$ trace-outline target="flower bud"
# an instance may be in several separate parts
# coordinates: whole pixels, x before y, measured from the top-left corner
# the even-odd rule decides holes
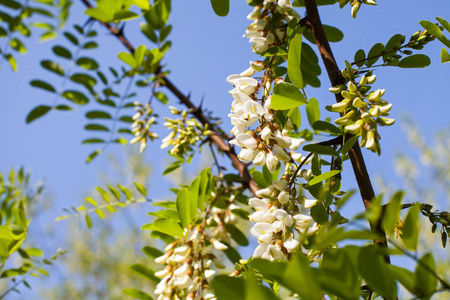
[[[376,121],[378,123],[381,125],[385,126],[389,126],[395,123],[395,119],[389,118],[377,118]]]
[[[360,97],[358,97],[353,100],[352,105],[356,108],[365,108],[367,106],[367,102],[366,104]]]
[[[253,164],[255,164],[257,166],[264,166],[266,162],[266,152],[264,151],[259,151],[255,158],[254,157]]]
[[[278,197],[278,202],[282,203],[280,204],[285,204],[289,202],[290,196],[289,198],[289,193],[287,191],[283,190],[283,192],[282,190]]]
[[[376,80],[376,75],[372,75],[372,76],[367,77],[367,83],[369,84],[373,84]]]
[[[387,104],[389,105],[382,106],[380,107],[380,111],[382,115],[387,115],[388,113],[391,109],[393,105],[391,104]]]
[[[350,81],[348,87],[349,92],[354,93],[357,91],[357,87],[354,83]]]
[[[343,84],[342,84],[340,85],[339,85],[329,88],[329,91],[335,94],[338,94],[339,93],[347,87]]]
[[[277,164],[278,162],[276,157],[270,152],[266,154],[266,165],[269,171],[273,174],[276,170]]]
[[[361,6],[360,2],[356,2],[353,6],[351,12],[352,17],[355,18],[356,18],[358,12],[360,8],[360,4]]]
[[[348,132],[354,135],[356,135],[360,132],[361,126],[362,125],[358,123],[354,123],[356,124],[353,124],[345,126],[346,133],[347,132]]]
[[[255,195],[261,198],[270,197],[275,189],[276,188],[272,185],[269,186],[269,187],[262,189],[258,190],[255,194],[257,194]]]
[[[274,155],[279,159],[285,162],[287,162],[291,161],[291,160],[290,156],[286,153],[284,149],[282,148],[277,144],[276,143],[273,147]]]
[[[359,83],[360,86],[364,86],[366,85],[368,81],[367,82],[367,77],[364,75],[363,75],[360,80]]]
[[[263,140],[268,140],[272,134],[271,130],[270,129],[268,125],[267,127],[266,127],[262,130],[260,135]]]

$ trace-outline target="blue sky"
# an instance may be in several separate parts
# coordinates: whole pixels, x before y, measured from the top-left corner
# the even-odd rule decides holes
[[[32,108],[40,104],[52,104],[53,95],[28,86],[29,81],[37,78],[44,79],[59,87],[62,80],[39,67],[39,61],[44,58],[55,58],[51,52],[51,46],[58,44],[69,45],[63,37],[44,43],[38,43],[36,35],[25,42],[29,50],[26,55],[17,55],[19,73],[13,73],[5,62],[0,71],[2,87],[0,118],[0,171],[6,172],[9,168],[23,166],[33,170],[33,179],[44,179],[48,190],[53,194],[55,200],[53,209],[48,213],[45,222],[51,222],[62,213],[60,209],[79,205],[88,191],[101,182],[97,174],[108,167],[107,153],[117,153],[120,157],[124,146],[111,146],[91,164],[85,164],[86,157],[96,147],[81,145],[82,140],[92,136],[82,128],[87,123],[83,113],[95,107],[89,104],[72,112],[53,112],[29,125],[25,125],[25,117]],[[231,98],[227,91],[232,87],[224,80],[228,75],[241,72],[247,68],[249,61],[258,58],[252,52],[247,39],[241,37],[250,22],[244,17],[252,10],[242,1],[232,1],[230,15],[222,19],[214,14],[207,0],[195,1],[173,1],[169,23],[174,26],[170,38],[174,44],[163,61],[171,72],[169,78],[186,94],[190,93],[192,101],[198,104],[204,97],[204,107],[223,119],[223,128],[230,130],[231,126],[226,116],[230,108]],[[390,67],[376,70],[377,81],[374,87],[386,89],[385,99],[394,104],[391,114],[397,121],[395,125],[381,129],[382,157],[363,150],[369,172],[373,178],[377,175],[386,176],[390,182],[399,182],[392,169],[392,158],[401,151],[409,154],[413,151],[401,129],[401,116],[406,113],[426,134],[429,139],[436,130],[449,126],[450,64],[441,64],[439,58],[441,43],[435,42],[425,47],[424,53],[430,56],[433,65],[424,69],[403,69]],[[408,37],[421,28],[418,22],[423,19],[433,21],[437,15],[449,20],[450,8],[447,1],[380,1],[377,7],[363,6],[355,20],[350,17],[349,6],[340,11],[337,6],[320,7],[322,23],[340,28],[345,34],[341,43],[331,45],[337,61],[342,69],[345,60],[352,60],[355,51],[361,48],[367,52],[373,44],[379,42],[386,43],[393,34],[400,33]],[[160,198],[169,195],[167,188],[172,184],[161,176],[169,161],[165,150],[160,150],[158,139],[144,153],[145,158],[152,166],[153,175],[148,185],[152,198]],[[98,60],[103,69],[110,64],[118,68],[122,65],[116,54],[126,50],[120,43],[98,24],[93,27],[98,31],[100,48],[89,53]],[[317,98],[323,106],[334,103],[334,95],[328,92],[329,83],[322,65],[322,89],[307,88],[307,96]],[[149,49],[152,45],[138,30],[139,21],[130,21],[126,28],[126,35],[135,46],[145,44]],[[83,24],[87,18],[82,13],[84,7],[76,0],[68,24]],[[350,165],[346,165],[348,171],[344,178],[345,187],[355,187],[356,183],[350,171]],[[140,90],[136,100],[146,102],[149,91]],[[168,115],[168,108],[156,103],[155,110],[162,115]],[[182,108],[174,97],[168,93],[170,104]],[[363,205],[354,196],[354,209],[361,210]],[[160,126],[156,130],[163,138],[168,132]],[[302,109],[303,126],[307,126],[306,115]],[[304,15],[304,9],[297,9],[300,15]],[[327,115],[322,108],[322,119]]]

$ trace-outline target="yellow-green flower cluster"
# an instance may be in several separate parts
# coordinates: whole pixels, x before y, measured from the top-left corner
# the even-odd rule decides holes
[[[376,81],[376,75],[372,75],[371,71],[360,77],[356,75],[350,64],[346,62],[347,68],[341,72],[348,82],[346,85],[340,85],[330,88],[331,93],[340,94],[344,97],[342,101],[328,107],[331,111],[340,113],[341,117],[334,121],[338,125],[344,126],[345,131],[354,135],[361,134],[360,147],[364,146],[368,149],[380,155],[381,151],[379,140],[378,125],[383,126],[391,126],[396,120],[389,118],[384,118],[389,115],[389,112],[393,105],[381,98],[385,92],[384,88],[371,91],[371,85]]]
[[[171,145],[173,148],[169,152],[172,156],[184,157],[189,152],[193,151],[192,145],[201,140],[206,136],[210,136],[211,132],[207,124],[203,125],[195,118],[188,119],[188,111],[180,111],[173,107],[170,107],[172,114],[181,116],[181,118],[175,119],[165,118],[164,126],[171,130],[170,134],[162,140],[161,150]]]

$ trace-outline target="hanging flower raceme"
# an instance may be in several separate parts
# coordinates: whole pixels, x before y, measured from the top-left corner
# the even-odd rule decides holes
[[[285,31],[281,30],[283,24],[287,24],[293,17],[300,19],[300,17],[292,8],[291,0],[280,0],[276,1],[264,0],[262,5],[255,6],[252,12],[246,18],[254,22],[248,26],[243,36],[249,38],[249,42],[252,43],[252,48],[255,53],[262,53],[271,47],[275,46],[283,41],[285,37]]]
[[[205,248],[201,233],[198,228],[194,228],[186,239],[169,244],[165,249],[165,254],[155,259],[156,262],[167,266],[162,270],[155,272],[155,276],[161,279],[154,292],[158,296],[157,300],[186,299],[216,299],[209,287],[209,280],[216,272],[210,268],[213,262],[218,267],[223,267],[212,252],[213,249],[223,250],[228,247],[216,239],[211,239],[211,246]]]

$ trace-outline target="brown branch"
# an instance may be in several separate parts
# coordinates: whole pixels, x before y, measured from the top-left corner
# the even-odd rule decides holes
[[[335,86],[341,84],[345,84],[345,78],[343,78],[335,59],[322,25],[316,2],[315,0],[305,1],[306,13],[307,15],[304,24],[311,29],[326,69],[332,86]],[[366,167],[359,145],[356,142],[349,152],[349,155],[360,192],[366,211],[370,207],[371,201],[376,197]],[[375,224],[370,224],[371,230],[381,237],[373,241],[374,243],[382,247],[387,247],[386,235],[381,226],[381,222],[379,221]],[[340,94],[336,94],[336,101],[340,102],[344,99]],[[389,255],[385,254],[385,261],[390,262]]]
[[[243,185],[248,188],[254,195],[258,189],[257,185],[251,177],[246,164],[239,160],[233,149],[224,140],[222,136],[213,131],[210,137],[211,141],[215,143],[218,149],[226,154],[230,159],[234,167],[236,168],[243,179]],[[204,115],[203,111],[192,103],[189,98],[182,93],[165,75],[157,70],[156,75],[161,79],[163,84],[186,106],[189,108],[191,113],[204,125],[208,124],[211,129],[216,128],[216,132],[224,132],[211,122],[208,117]],[[103,26],[109,30],[111,34],[115,36],[128,50],[130,53],[134,53],[135,49],[133,45],[128,40],[124,35],[122,31],[111,25],[110,23],[99,21]],[[92,6],[88,0],[81,0],[88,8],[92,8]]]

